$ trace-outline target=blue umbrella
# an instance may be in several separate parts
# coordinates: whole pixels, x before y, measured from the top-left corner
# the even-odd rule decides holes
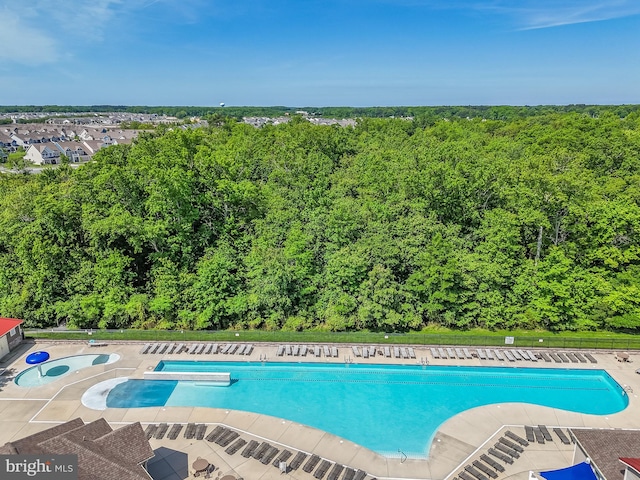
[[[26,363],[32,365],[38,365],[38,371],[40,376],[42,376],[41,365],[42,363],[47,361],[50,357],[49,353],[44,351],[37,351],[39,352],[34,352],[30,354],[26,357]]]

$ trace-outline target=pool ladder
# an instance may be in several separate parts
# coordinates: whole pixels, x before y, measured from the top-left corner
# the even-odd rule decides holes
[[[407,455],[399,449],[398,448],[398,453],[401,454],[400,462],[403,463],[408,459]]]

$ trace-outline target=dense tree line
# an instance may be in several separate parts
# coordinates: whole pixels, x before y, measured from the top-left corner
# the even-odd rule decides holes
[[[93,112],[97,113],[118,112],[165,115],[181,118],[195,116],[204,117],[209,116],[239,119],[249,116],[275,117],[286,115],[294,115],[300,110],[315,116],[331,118],[368,118],[411,117],[425,127],[443,119],[470,119],[503,120],[507,121],[557,113],[580,113],[595,117],[605,114],[613,114],[621,118],[640,113],[640,105],[624,105],[612,106],[575,104],[569,105],[514,106],[405,106],[383,107],[298,107],[272,106],[266,107],[244,106],[229,106],[222,108],[218,106],[125,106],[119,105],[65,106],[50,105],[34,106],[0,106],[0,113],[82,113]]]
[[[143,134],[132,146],[113,146],[98,153],[93,162],[75,170],[64,166],[35,175],[0,175],[0,315],[25,318],[29,325],[49,326],[63,322],[76,327],[240,328],[405,331],[435,324],[458,328],[640,329],[640,120],[637,113],[602,112],[596,116],[583,113],[551,113],[512,120],[436,120],[363,119],[355,128],[317,126],[301,121],[258,129],[228,120],[217,127]]]

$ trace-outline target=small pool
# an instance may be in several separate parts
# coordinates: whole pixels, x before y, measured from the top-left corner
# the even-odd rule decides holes
[[[45,362],[40,365],[42,373],[41,376],[38,370],[38,366],[31,367],[21,372],[14,380],[17,385],[24,387],[33,387],[45,385],[52,382],[73,372],[96,365],[108,364],[116,362],[121,357],[117,354],[88,354],[65,357]]]
[[[433,436],[442,423],[459,413],[478,406],[510,402],[523,402],[588,414],[606,415],[623,410],[628,404],[628,398],[622,388],[604,370],[583,370],[489,367],[423,366],[307,364],[162,361],[155,369],[160,371],[189,372],[215,371],[231,373],[232,384],[227,387],[215,387],[205,382],[146,380],[130,380],[117,384],[105,395],[106,407],[123,408],[154,406],[200,406],[247,411],[274,416],[327,431],[384,455],[397,456],[399,450],[412,457],[427,457]]]

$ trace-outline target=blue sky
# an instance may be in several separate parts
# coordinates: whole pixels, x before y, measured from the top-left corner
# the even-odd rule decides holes
[[[63,104],[190,105],[281,105],[290,106],[459,105],[500,104],[523,105],[584,103],[610,104],[640,103],[640,0],[120,0],[0,0],[0,104]]]

